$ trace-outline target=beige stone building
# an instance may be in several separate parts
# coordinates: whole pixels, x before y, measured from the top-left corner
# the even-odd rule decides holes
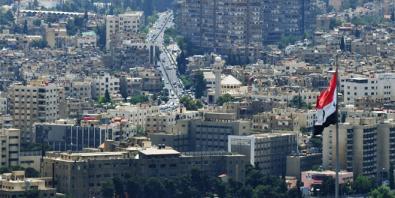
[[[61,153],[49,152],[44,158],[42,169],[43,176],[51,177],[54,176],[58,191],[72,197],[101,197],[101,190],[103,185],[116,177],[123,178],[126,174],[132,177],[150,177],[173,178],[189,174],[192,169],[197,167],[209,175],[215,177],[225,173],[233,180],[243,182],[245,173],[245,166],[248,163],[244,155],[221,152],[215,152],[181,153],[170,148],[155,148],[151,147],[140,150],[133,148],[127,148],[126,151],[108,152]]]
[[[1,153],[0,159],[1,167],[3,167],[18,166],[20,161],[19,162],[20,154],[20,130],[11,128],[10,129],[6,129],[2,128],[4,129],[0,129],[0,144],[2,152]]]
[[[228,152],[234,152],[242,154],[248,156],[251,165],[256,166],[260,169],[263,174],[278,175],[285,175],[286,169],[286,164],[287,156],[296,151],[297,144],[296,139],[296,133],[266,133],[264,134],[256,134],[248,136],[240,136],[232,135],[228,136]]]
[[[11,173],[5,173],[0,176],[0,197],[8,198],[19,197],[30,197],[25,195],[30,191],[38,191],[38,197],[43,198],[56,198],[56,190],[48,186],[50,178],[25,178],[25,171],[14,171]]]
[[[26,85],[18,84],[11,86],[9,91],[10,107],[11,113],[14,123],[14,127],[21,130],[22,141],[30,141],[31,137],[30,133],[35,122],[51,122],[56,120],[59,116],[59,104],[62,99],[61,90],[57,85],[50,83],[42,79],[38,79],[33,81]]]
[[[110,49],[110,45],[112,40],[121,35],[129,37],[129,36],[136,35],[137,33],[144,23],[144,13],[140,11],[132,11],[134,12],[129,12],[122,14],[117,15],[119,16],[111,15],[107,15],[106,18],[106,50]]]

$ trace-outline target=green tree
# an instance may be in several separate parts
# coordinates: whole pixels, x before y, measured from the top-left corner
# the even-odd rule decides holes
[[[46,40],[42,39],[38,40],[33,40],[31,44],[31,47],[35,48],[39,48],[42,49],[48,47],[48,44]]]
[[[299,96],[295,96],[290,100],[288,105],[291,107],[295,108],[304,109],[308,107],[308,106],[301,96],[297,95]]]
[[[345,43],[345,39],[343,35],[341,38],[340,45],[341,52],[342,50],[344,52],[346,49]]]
[[[111,97],[109,92],[107,88],[105,91],[104,99],[105,103],[111,103]]]
[[[156,198],[162,198],[166,191],[162,182],[159,178],[149,178],[146,182],[144,186],[144,193],[145,197]]]
[[[24,20],[23,29],[23,34],[28,34],[28,25],[27,20]]]
[[[112,183],[113,182],[107,182],[103,184],[102,187],[101,192],[103,197],[106,198],[113,198],[114,194],[114,187]]]
[[[141,181],[138,179],[132,178],[134,179],[129,179],[127,180],[125,188],[129,198],[134,198],[141,197],[142,193],[143,190],[141,185]]]
[[[98,37],[98,46],[101,48],[99,49],[104,49],[106,44],[106,29],[105,24],[100,24],[100,25],[98,24],[95,29],[95,31]]]
[[[365,176],[359,175],[355,180],[353,184],[353,190],[358,194],[366,194],[370,192],[373,187],[373,181],[367,177]]]
[[[217,105],[221,106],[225,103],[231,102],[235,100],[235,98],[229,94],[225,94],[221,96],[220,96],[217,101]]]
[[[124,190],[123,183],[121,179],[117,177],[113,178],[113,184],[115,192],[116,197],[121,198],[125,197],[124,196]]]
[[[37,198],[41,197],[39,195],[39,191],[37,190],[28,190],[24,192],[24,196],[27,198]]]
[[[195,96],[195,97],[199,99],[199,98],[203,97],[206,90],[206,85],[207,83],[204,78],[203,72],[199,72],[195,75],[194,80]]]
[[[145,103],[149,101],[149,100],[148,96],[143,95],[139,94],[138,95],[132,96],[130,100],[131,105],[132,104]]]
[[[34,20],[33,21],[33,25],[38,27],[41,26],[41,20],[40,19],[36,19]]]
[[[290,189],[287,193],[287,197],[290,198],[302,198],[302,194],[300,190],[298,189],[300,188],[294,188]]]
[[[182,75],[186,73],[187,69],[187,62],[186,58],[187,58],[184,51],[181,51],[180,55],[176,58],[177,65],[177,69],[180,74]]]
[[[188,110],[196,110],[202,108],[203,106],[201,102],[199,100],[193,99],[189,96],[184,96],[180,99],[180,103],[184,105],[184,107]]]
[[[320,191],[321,195],[328,196],[333,196],[335,193],[335,180],[334,178],[329,176],[330,177],[326,177],[323,179]]]
[[[391,192],[390,188],[386,186],[383,185],[373,190],[369,193],[369,197],[374,198],[395,198],[395,193],[393,192]]]

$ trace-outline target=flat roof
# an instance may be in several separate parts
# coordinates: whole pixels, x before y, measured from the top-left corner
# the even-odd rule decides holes
[[[173,149],[168,149],[166,148],[162,149],[152,148],[148,148],[146,149],[140,151],[140,152],[145,155],[178,155],[181,153]]]

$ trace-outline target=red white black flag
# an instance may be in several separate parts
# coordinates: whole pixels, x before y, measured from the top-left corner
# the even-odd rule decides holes
[[[337,111],[336,107],[337,99],[336,95],[337,93],[337,70],[333,75],[333,76],[329,84],[329,86],[326,90],[322,91],[317,99],[316,107],[317,113],[317,121],[315,124],[314,128],[313,137],[317,135],[321,134],[325,127],[327,127],[332,124],[336,124],[337,120]]]

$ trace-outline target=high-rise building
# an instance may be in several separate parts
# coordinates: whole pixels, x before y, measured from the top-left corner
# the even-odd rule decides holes
[[[316,22],[315,17],[325,5],[320,5],[320,1],[314,0],[233,0],[229,1],[221,0],[179,0],[176,7],[175,15],[177,28],[197,52],[214,52],[223,55],[228,55],[227,59],[229,63],[236,62],[242,62],[252,60],[258,57],[262,48],[262,43],[271,43],[280,41],[284,36],[303,36],[304,33],[313,29]]]
[[[344,170],[351,171],[356,175],[360,175],[360,174],[372,177],[376,176],[382,172],[380,171],[388,172],[391,163],[395,163],[395,156],[391,153],[395,152],[395,125],[392,121],[378,122],[373,121],[372,118],[359,118],[347,123],[343,123],[339,124],[339,156],[340,168]],[[323,167],[329,169],[334,169],[336,160],[335,151],[335,126],[330,126],[323,132]]]
[[[19,166],[20,144],[20,130],[11,128],[10,129],[6,129],[2,128],[4,129],[0,129],[0,140],[1,154],[0,159],[1,167]]]
[[[175,13],[177,28],[181,33],[190,43],[197,53],[202,52],[214,52],[223,55],[229,55],[228,60],[234,58],[238,61],[243,61],[254,60],[262,47],[262,29],[261,4],[261,0],[234,0],[230,1],[218,0],[180,0],[177,4],[177,8]]]
[[[295,0],[291,1],[285,0],[264,0],[262,4],[263,8],[262,10],[263,20],[263,35],[264,43],[271,43],[275,42],[280,41],[282,37],[287,36],[302,36],[306,32],[311,31],[314,27],[316,16],[320,11],[319,6],[320,8],[319,1],[313,0]]]
[[[133,35],[136,35],[137,33],[144,23],[144,13],[140,11],[135,11],[133,12],[129,12],[122,14],[117,15],[119,16],[111,15],[107,15],[106,18],[106,50],[110,49],[110,45],[112,40],[118,37],[123,36],[129,37]]]
[[[17,84],[12,86],[9,91],[10,107],[11,113],[14,123],[14,127],[21,130],[22,141],[29,142],[31,139],[31,135],[32,127],[35,122],[52,122],[58,119],[59,115],[59,105],[61,98],[60,89],[57,85],[53,84],[41,79],[36,80],[32,81],[27,85]]]

